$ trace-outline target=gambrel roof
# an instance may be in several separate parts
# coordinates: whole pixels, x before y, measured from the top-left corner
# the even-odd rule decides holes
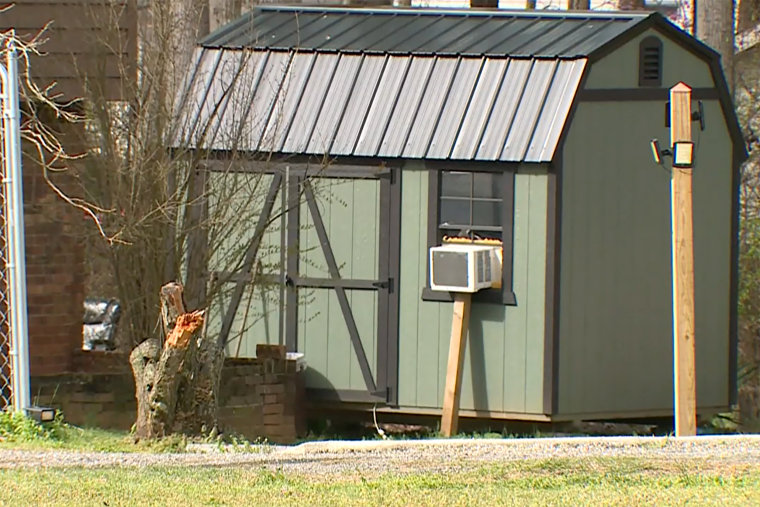
[[[548,162],[553,159],[588,62],[604,55],[617,45],[656,23],[708,58],[717,58],[712,50],[686,35],[656,13],[641,13],[387,9],[366,9],[262,6],[204,38],[195,51],[195,65],[177,102],[179,126],[171,145],[216,150],[236,150],[282,154],[516,162]]]

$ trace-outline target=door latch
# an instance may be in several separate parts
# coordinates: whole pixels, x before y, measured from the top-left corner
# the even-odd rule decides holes
[[[377,288],[380,289],[385,289],[392,290],[392,279],[390,279],[386,280],[376,281],[372,283],[372,286]]]

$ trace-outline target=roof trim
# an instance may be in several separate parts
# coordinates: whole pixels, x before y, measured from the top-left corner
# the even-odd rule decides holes
[[[651,14],[647,11],[573,11],[551,10],[499,9],[475,8],[431,8],[409,7],[379,7],[365,8],[361,7],[305,6],[282,5],[284,6],[262,5],[257,7],[253,10],[280,12],[310,12],[355,13],[359,11],[370,14],[380,13],[385,14],[400,14],[437,16],[444,15],[499,17],[546,18],[580,18],[609,19],[646,18]]]

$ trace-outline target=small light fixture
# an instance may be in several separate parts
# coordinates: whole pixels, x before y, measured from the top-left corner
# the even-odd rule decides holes
[[[56,411],[54,408],[33,406],[26,408],[26,414],[31,418],[41,423],[50,422],[54,421],[56,415]]]
[[[673,167],[680,168],[691,168],[693,165],[693,160],[694,142],[685,141],[674,142],[673,151]]]
[[[655,163],[662,165],[661,153],[658,140],[657,139],[653,139],[650,141],[650,145]]]
[[[661,149],[659,143],[658,139],[652,139],[650,142],[650,146],[655,163],[660,164],[658,165],[663,165],[662,156],[671,156],[672,152],[667,149]]]

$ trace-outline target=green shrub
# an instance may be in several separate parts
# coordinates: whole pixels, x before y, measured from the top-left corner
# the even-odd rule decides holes
[[[27,416],[21,412],[0,411],[0,437],[4,440],[15,442],[30,442],[43,440],[48,441],[53,441],[60,440],[63,435],[63,423],[61,417],[57,416],[53,422],[44,425]]]

